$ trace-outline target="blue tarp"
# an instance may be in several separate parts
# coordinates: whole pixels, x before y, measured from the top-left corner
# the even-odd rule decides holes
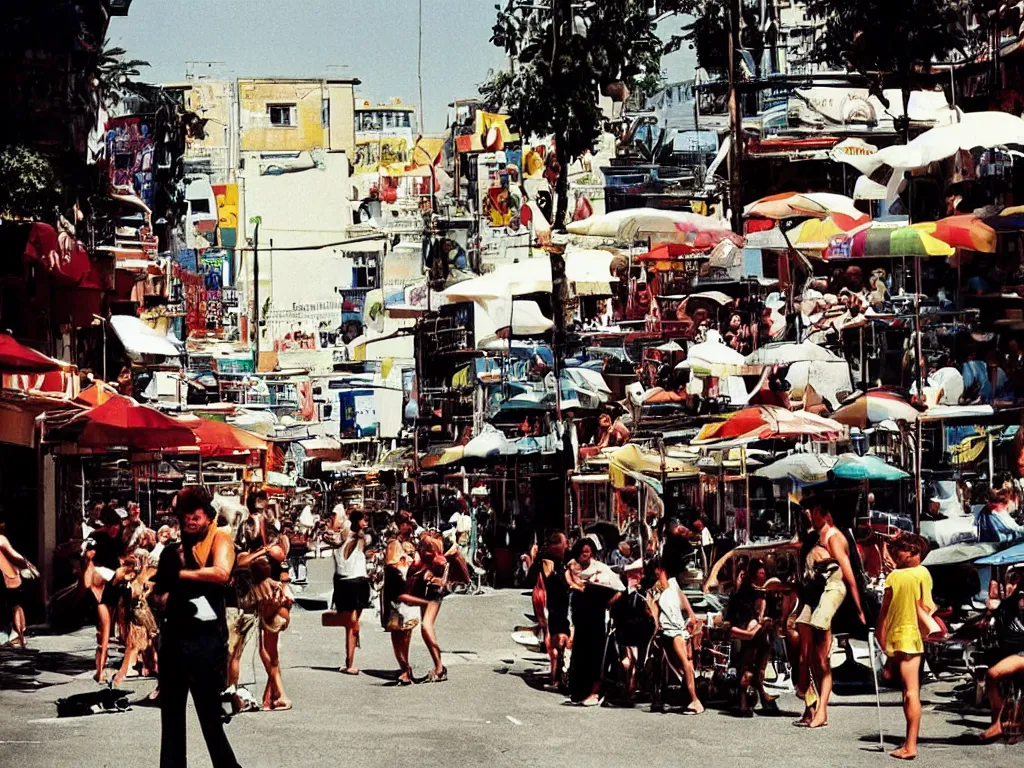
[[[1024,543],[1021,543],[1002,551],[975,561],[975,565],[1002,566],[1024,563]]]

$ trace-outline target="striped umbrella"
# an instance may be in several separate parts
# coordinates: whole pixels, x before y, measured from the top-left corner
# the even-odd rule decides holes
[[[937,221],[914,224],[913,228],[926,233],[954,248],[961,248],[986,253],[995,253],[997,241],[995,228],[973,215],[963,214],[948,217]]]
[[[806,219],[787,232],[788,241],[795,247],[810,250],[824,250],[832,238],[852,231],[870,222],[870,216],[857,208],[854,200],[844,195],[814,192],[810,193],[786,193],[770,196],[754,202],[745,208],[744,215],[749,218],[777,221],[788,219]]]
[[[947,257],[954,254],[954,248],[923,230],[912,226],[891,227],[874,222],[850,233],[833,237],[823,255],[826,260],[833,260],[869,257],[900,257],[904,256],[917,257],[942,256]]]

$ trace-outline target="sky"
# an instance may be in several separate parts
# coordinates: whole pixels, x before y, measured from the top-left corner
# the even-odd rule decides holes
[[[129,57],[149,61],[140,79],[157,83],[180,82],[185,78],[187,62],[216,63],[192,67],[224,78],[281,76],[359,78],[358,96],[378,103],[396,97],[415,105],[418,101],[417,68],[417,20],[419,0],[134,0],[127,17],[112,19],[108,34],[111,44],[127,49]],[[473,98],[489,70],[502,67],[505,61],[502,51],[490,43],[496,0],[423,0],[423,95],[426,132],[436,132],[446,128],[447,104],[457,98]],[[693,55],[687,50],[667,56],[662,66],[670,80],[685,79],[693,74]],[[661,32],[668,34],[682,22],[663,23]]]

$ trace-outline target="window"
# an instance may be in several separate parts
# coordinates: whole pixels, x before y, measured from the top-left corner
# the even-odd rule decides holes
[[[322,100],[321,117],[322,128],[326,129],[330,127],[330,101],[327,97]]]
[[[271,125],[277,127],[293,127],[297,125],[296,114],[296,106],[293,104],[279,104],[275,105],[268,105],[267,109]]]

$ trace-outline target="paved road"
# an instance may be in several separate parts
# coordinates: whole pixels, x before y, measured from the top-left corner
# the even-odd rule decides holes
[[[647,768],[685,764],[761,768],[784,756],[793,767],[889,765],[890,760],[872,749],[878,738],[874,696],[836,697],[829,728],[814,732],[789,726],[789,717],[741,721],[713,710],[700,717],[605,708],[585,710],[565,705],[561,696],[532,689],[528,682],[543,660],[511,643],[508,633],[529,608],[529,599],[516,590],[446,600],[438,626],[451,681],[398,689],[385,685],[394,665],[387,638],[368,615],[359,662],[366,673],[356,679],[340,675],[342,630],[321,628],[318,614],[297,609],[282,643],[286,689],[296,708],[289,712],[244,714],[234,719],[227,729],[242,765],[275,768],[331,765],[355,759],[363,768],[392,767],[398,760],[420,766],[513,766],[566,763],[587,768],[642,764]],[[72,635],[34,638],[35,654],[2,653],[0,664],[0,767],[33,768],[73,764],[85,767],[158,765],[159,715],[153,708],[135,707],[131,712],[56,720],[56,698],[95,688],[89,679],[92,633],[84,631]],[[952,712],[943,685],[927,687],[921,761],[934,766],[1018,766],[1024,758],[1024,746],[967,746],[960,738],[968,727],[981,726],[985,716]],[[903,732],[898,693],[883,692],[883,720],[889,733]],[[189,719],[189,749],[194,767],[210,765],[193,714]],[[314,565],[309,595],[326,591],[329,577],[326,561]],[[264,680],[258,660],[247,657],[242,680]],[[413,663],[423,673],[429,668],[428,657],[417,635]],[[779,701],[795,717],[798,705],[790,694]],[[153,686],[143,681],[129,685],[140,698]]]

